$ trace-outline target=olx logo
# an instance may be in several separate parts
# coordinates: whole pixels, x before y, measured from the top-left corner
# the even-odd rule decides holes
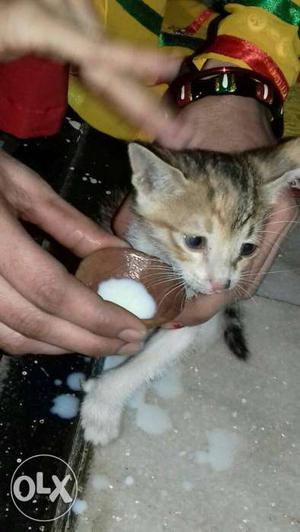
[[[11,496],[15,505],[21,513],[30,519],[37,521],[54,521],[69,512],[76,499],[78,490],[78,485],[76,477],[71,467],[62,459],[53,455],[43,454],[36,455],[25,460],[16,468],[11,480]],[[57,508],[59,508],[59,512],[57,514]]]

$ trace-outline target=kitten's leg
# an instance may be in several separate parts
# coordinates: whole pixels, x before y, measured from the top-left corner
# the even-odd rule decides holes
[[[118,437],[122,413],[124,404],[129,396],[146,381],[150,380],[160,373],[168,363],[176,360],[190,344],[196,332],[197,327],[186,328],[175,331],[161,330],[150,338],[142,352],[131,358],[120,367],[111,370],[98,378],[89,380],[84,386],[84,390],[88,392],[81,409],[82,422],[85,432],[85,438],[95,444],[105,445],[114,439]]]
[[[211,320],[206,324],[193,327],[186,327],[176,331],[161,330],[150,339],[142,352],[127,361],[123,366],[109,371],[105,374],[96,379],[89,380],[83,387],[88,393],[83,403],[81,414],[86,439],[96,444],[105,445],[118,436],[120,428],[121,417],[124,404],[130,395],[143,384],[161,373],[167,365],[173,362],[182,355],[197,335],[203,338],[203,345],[201,341],[201,351],[206,350],[208,346],[216,337],[216,331],[215,320]]]

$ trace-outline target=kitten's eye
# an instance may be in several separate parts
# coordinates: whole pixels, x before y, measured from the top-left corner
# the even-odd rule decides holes
[[[251,243],[245,243],[241,246],[240,255],[240,256],[244,257],[248,257],[250,256],[256,251],[257,247],[255,244]]]
[[[201,236],[193,235],[184,235],[184,238],[186,246],[191,249],[196,250],[202,249],[205,247],[206,243],[206,238]]]

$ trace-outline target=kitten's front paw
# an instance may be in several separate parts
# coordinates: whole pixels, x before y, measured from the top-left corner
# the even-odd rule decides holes
[[[104,378],[92,379],[85,384],[84,389],[88,392],[83,402],[81,410],[81,421],[84,432],[84,436],[86,440],[91,442],[95,445],[106,445],[119,436],[122,412],[122,408],[111,401],[108,392],[108,388],[104,383]]]

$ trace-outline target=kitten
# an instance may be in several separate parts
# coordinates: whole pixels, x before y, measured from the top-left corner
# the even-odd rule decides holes
[[[128,231],[127,238],[134,248],[159,258],[171,265],[184,281],[188,298],[200,293],[207,294],[235,287],[242,277],[242,272],[259,245],[265,219],[281,191],[295,178],[300,161],[300,140],[295,139],[273,148],[231,155],[211,152],[193,151],[174,152],[156,147],[149,148],[135,143],[129,145],[129,157],[133,173],[132,218]],[[221,312],[212,319],[202,325],[174,330],[160,330],[151,336],[144,348],[137,356],[129,358],[123,365],[109,371],[95,379],[91,379],[83,386],[87,394],[82,405],[81,416],[86,439],[96,444],[105,445],[119,435],[122,412],[127,399],[140,386],[158,375],[192,346],[194,338],[201,339],[201,352],[206,351],[219,336]],[[248,352],[236,307],[230,307],[225,310],[226,323],[225,338],[232,351],[241,358],[246,358]]]

